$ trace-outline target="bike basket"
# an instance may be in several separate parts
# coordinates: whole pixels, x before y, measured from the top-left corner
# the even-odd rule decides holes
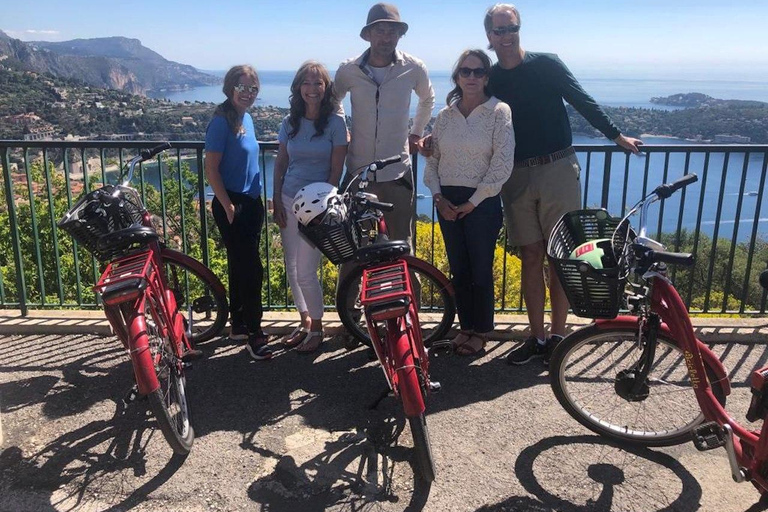
[[[107,185],[83,195],[58,223],[58,227],[74,238],[77,243],[84,247],[102,262],[108,261],[133,249],[133,244],[127,246],[111,247],[107,249],[100,249],[98,245],[99,239],[119,230],[141,223],[145,210],[140,198],[134,189],[120,186]]]
[[[299,222],[299,231],[329,259],[333,264],[337,265],[352,260],[360,244],[358,232],[348,214],[341,216],[327,217],[317,224],[304,225]]]
[[[627,236],[627,223],[617,230],[621,220],[610,216],[606,210],[581,210],[570,212],[561,217],[555,225],[550,235],[547,251],[550,262],[554,266],[574,313],[578,316],[590,318],[615,318],[620,308],[626,279],[626,266],[622,256]],[[594,256],[595,252],[601,256]]]

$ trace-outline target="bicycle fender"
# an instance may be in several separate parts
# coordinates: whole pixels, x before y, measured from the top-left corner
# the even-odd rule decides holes
[[[710,348],[697,338],[696,339],[700,353],[704,361],[712,370],[715,374],[716,379],[720,382],[726,396],[730,395],[731,391],[730,381],[727,377],[727,372],[724,366],[718,357],[712,352]],[[613,319],[599,319],[594,321],[598,329],[605,330],[617,328],[626,328],[637,329],[638,323],[638,318],[633,316],[625,315],[620,315]],[[677,340],[666,323],[662,323],[660,327],[660,333],[664,335],[671,340]]]
[[[138,390],[141,395],[147,395],[155,391],[160,386],[149,346],[149,339],[147,335],[147,329],[146,320],[144,314],[136,312],[129,320],[128,331],[129,338],[128,342],[130,349],[130,357],[132,361]],[[137,311],[143,311],[143,304],[137,303]],[[137,302],[141,302],[146,299],[143,297]],[[138,309],[139,305],[142,309]]]

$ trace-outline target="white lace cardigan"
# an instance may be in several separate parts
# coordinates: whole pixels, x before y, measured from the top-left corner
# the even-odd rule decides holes
[[[493,96],[489,100],[475,108],[467,118],[459,111],[455,103],[442,109],[438,115],[433,128],[433,156],[428,158],[424,176],[424,183],[434,195],[441,193],[441,186],[463,186],[477,189],[468,200],[477,207],[484,199],[497,195],[510,176],[513,168],[515,142],[510,107]]]

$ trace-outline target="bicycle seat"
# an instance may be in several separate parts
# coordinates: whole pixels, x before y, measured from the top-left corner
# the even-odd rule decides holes
[[[409,244],[405,241],[399,240],[391,240],[380,242],[358,249],[355,255],[355,261],[361,264],[373,264],[385,261],[390,261],[409,253],[411,249]]]
[[[160,237],[153,228],[137,224],[103,235],[98,239],[97,246],[97,250],[103,253],[106,253],[121,249],[127,248],[135,243],[145,244],[158,239]]]

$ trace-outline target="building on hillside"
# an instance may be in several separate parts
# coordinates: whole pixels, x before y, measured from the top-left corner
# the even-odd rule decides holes
[[[714,136],[713,142],[720,144],[748,144],[751,142],[751,138],[747,136],[736,135],[732,134],[718,134]]]

